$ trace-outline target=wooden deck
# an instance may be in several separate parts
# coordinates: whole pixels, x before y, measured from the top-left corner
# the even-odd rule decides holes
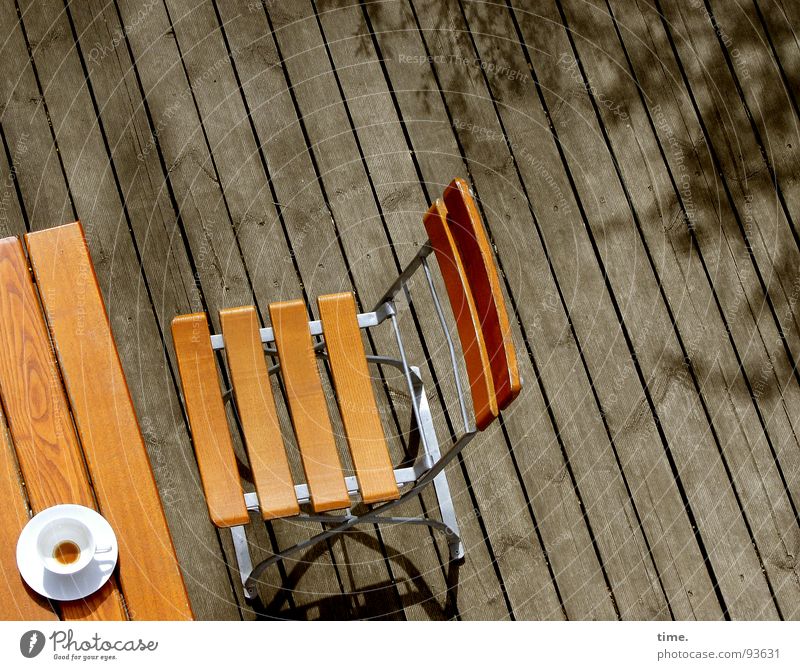
[[[486,3],[469,0],[306,1],[252,0],[3,0],[0,4],[0,238],[82,219],[194,608],[199,618],[616,619],[800,619],[800,373],[800,181],[797,176],[800,81],[800,6],[788,0],[547,0]],[[267,574],[266,611],[252,612],[242,600],[230,536],[209,523],[179,390],[169,324],[176,314],[206,310],[219,333],[218,309],[253,304],[265,320],[269,302],[353,289],[367,309],[424,237],[421,214],[454,176],[464,176],[474,187],[500,261],[526,384],[520,397],[448,473],[468,552],[463,566],[446,565],[446,547],[418,527],[354,533]],[[255,554],[290,545],[314,530],[280,520],[251,527]],[[410,347],[418,362],[437,345],[422,334]],[[402,386],[388,381],[388,396],[402,397]]]

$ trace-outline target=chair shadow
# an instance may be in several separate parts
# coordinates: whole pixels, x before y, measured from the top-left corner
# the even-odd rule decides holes
[[[290,596],[309,569],[331,546],[323,541],[303,553],[287,574],[281,586],[266,603],[260,598],[249,602],[258,620],[307,620],[400,619],[404,618],[402,609],[419,604],[429,620],[447,620],[457,617],[458,580],[461,561],[449,561],[446,574],[446,601],[441,605],[423,575],[408,557],[388,545],[384,545],[394,572],[406,575],[406,583],[414,587],[398,597],[392,582],[388,580],[368,585],[354,592],[326,596],[302,605],[292,604]],[[380,553],[381,551],[377,538],[359,530],[346,532],[346,537]],[[340,535],[330,542],[341,542],[344,536]]]

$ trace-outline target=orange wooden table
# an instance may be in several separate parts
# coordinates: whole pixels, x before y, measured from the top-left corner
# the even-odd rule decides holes
[[[192,619],[192,613],[161,503],[81,226],[79,222],[26,235],[23,243],[15,237],[0,240],[0,396],[3,405],[0,420],[0,502],[5,510],[0,521],[0,619],[42,619],[141,620]],[[114,575],[102,589],[84,600],[51,603],[32,592],[21,579],[16,564],[16,542],[30,514],[60,503],[76,503],[97,509],[112,525],[119,543],[119,560]]]

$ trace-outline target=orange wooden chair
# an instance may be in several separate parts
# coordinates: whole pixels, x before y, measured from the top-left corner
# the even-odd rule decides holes
[[[480,430],[484,430],[519,393],[521,385],[508,318],[489,241],[467,184],[456,178],[423,217],[428,239],[371,312],[358,314],[351,292],[318,297],[320,319],[308,322],[303,301],[280,302],[269,305],[271,327],[261,328],[254,306],[225,309],[220,312],[221,334],[211,335],[205,313],[177,316],[171,324],[185,402],[211,520],[219,527],[230,527],[246,597],[257,597],[256,581],[268,566],[358,524],[424,524],[446,535],[452,560],[462,559],[465,554],[444,469]],[[464,430],[442,455],[420,371],[408,362],[397,318],[395,299],[418,269],[422,268],[446,339]],[[411,465],[393,468],[367,365],[392,366],[402,371],[410,393],[414,430],[421,447]],[[324,531],[253,566],[244,532],[251,510],[268,520],[286,517],[324,524]],[[269,375],[280,372],[305,475],[305,482],[294,483],[280,431]],[[346,477],[337,449],[316,358],[327,359],[355,473]],[[432,251],[436,256],[456,323],[472,399],[474,423],[468,411],[454,345],[427,260]],[[224,405],[233,398],[252,471],[255,492],[243,493]],[[433,483],[442,519],[391,516],[390,511]],[[374,328],[390,321],[399,357],[366,355],[359,330]],[[215,352],[224,349],[232,390],[223,393]],[[268,367],[267,358],[278,360]]]

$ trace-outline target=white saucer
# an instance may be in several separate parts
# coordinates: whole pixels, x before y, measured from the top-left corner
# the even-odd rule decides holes
[[[113,529],[104,517],[92,509],[80,505],[64,504],[47,508],[30,519],[20,534],[17,545],[17,564],[21,575],[27,584],[36,592],[50,599],[68,601],[86,597],[98,590],[108,581],[116,565],[118,554],[118,545]],[[51,572],[42,564],[36,546],[36,539],[41,528],[54,519],[66,516],[77,519],[89,527],[98,546],[112,546],[111,551],[98,554],[88,565],[76,573],[69,575],[62,575]]]

